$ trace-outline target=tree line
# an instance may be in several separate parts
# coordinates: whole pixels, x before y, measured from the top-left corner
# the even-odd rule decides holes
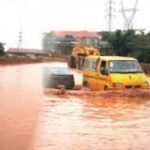
[[[107,41],[111,47],[114,54],[114,55],[125,56],[131,56],[135,57],[141,62],[150,63],[150,32],[146,33],[145,34],[143,30],[117,30],[114,32],[101,32],[102,38],[102,40]]]

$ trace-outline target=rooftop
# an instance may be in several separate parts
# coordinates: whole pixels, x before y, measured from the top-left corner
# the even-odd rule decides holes
[[[97,32],[89,31],[54,31],[54,34],[57,36],[61,37],[65,37],[66,35],[73,36],[75,38],[89,37],[98,38],[99,36]]]

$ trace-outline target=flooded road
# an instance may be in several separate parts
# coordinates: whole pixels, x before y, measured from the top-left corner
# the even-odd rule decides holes
[[[104,99],[102,98],[84,95],[80,97],[75,95],[61,95],[45,94],[41,81],[43,64],[31,64],[33,65],[10,66],[4,67],[0,67],[0,141],[0,150],[149,150],[150,136],[150,98],[146,99],[136,97],[132,98],[128,97],[108,97]],[[76,76],[76,83],[80,84],[81,77],[78,72],[74,72]]]
[[[36,124],[36,120],[38,119],[38,115],[40,107],[40,103],[42,100],[43,94],[42,96],[41,76],[41,72],[40,65],[22,65],[18,66],[6,66],[0,67],[0,150],[26,150],[28,147],[33,136],[34,131]]]

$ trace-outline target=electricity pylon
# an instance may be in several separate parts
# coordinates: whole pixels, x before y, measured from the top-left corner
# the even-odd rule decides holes
[[[121,11],[124,21],[124,25],[125,29],[132,29],[133,27],[133,22],[135,15],[137,11],[137,8],[138,0],[135,1],[133,8],[125,8],[122,0],[120,1],[121,5]],[[128,15],[127,17],[127,12],[129,14],[130,13],[129,17]]]

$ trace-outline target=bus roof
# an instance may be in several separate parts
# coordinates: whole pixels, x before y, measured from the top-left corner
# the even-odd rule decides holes
[[[107,61],[112,60],[136,60],[136,59],[132,57],[128,57],[116,56],[89,56],[86,58],[91,59],[98,59],[99,58],[103,60],[109,60]]]

